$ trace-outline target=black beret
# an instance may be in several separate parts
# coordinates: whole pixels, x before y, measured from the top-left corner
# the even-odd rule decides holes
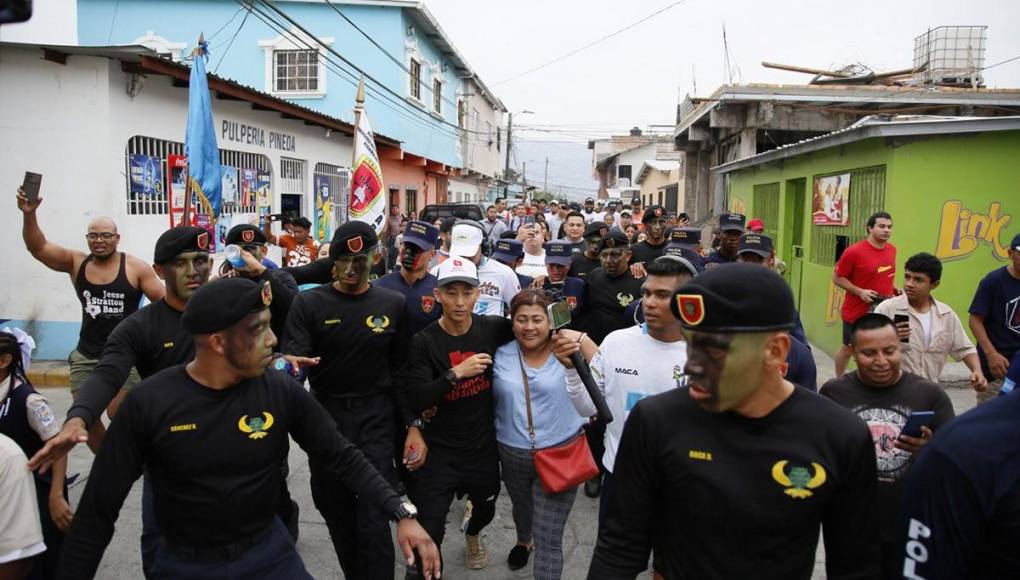
[[[645,209],[641,219],[642,223],[644,223],[652,219],[667,216],[666,210],[662,206],[658,205],[651,205]]]
[[[240,224],[232,227],[226,235],[225,242],[228,245],[240,245],[253,244],[262,245],[268,242],[267,238],[263,232],[256,226],[248,224]]]
[[[795,310],[792,292],[784,279],[774,272],[754,264],[732,263],[705,271],[684,285],[675,293],[671,308],[673,313],[687,329],[706,332],[735,333],[766,332],[792,329],[795,322]]]
[[[158,239],[155,246],[154,259],[154,264],[165,264],[180,254],[195,251],[210,252],[210,237],[208,231],[202,228],[189,226],[176,226],[163,233]]]
[[[273,298],[269,281],[256,282],[246,278],[237,277],[216,280],[205,284],[196,290],[186,305],[181,321],[185,329],[193,335],[214,333],[229,328],[240,321],[249,314],[268,308]]]
[[[378,245],[378,237],[373,227],[365,222],[352,220],[337,228],[333,236],[329,250],[329,257],[334,260],[341,256],[347,256],[365,253]]]
[[[612,229],[599,241],[598,250],[600,252],[605,249],[612,248],[621,248],[625,250],[629,248],[629,240],[624,232],[616,229]]]
[[[592,236],[605,236],[608,232],[608,225],[601,221],[593,221],[587,225],[582,237],[585,238]]]

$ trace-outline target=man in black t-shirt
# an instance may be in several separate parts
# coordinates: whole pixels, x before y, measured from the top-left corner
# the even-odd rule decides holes
[[[927,444],[933,432],[955,417],[951,401],[939,385],[901,369],[901,347],[893,321],[881,314],[869,313],[858,319],[851,328],[851,349],[858,370],[827,382],[819,392],[854,413],[868,424],[876,451],[878,485],[876,507],[878,512],[882,575],[886,579],[899,578],[902,573],[902,540],[897,528],[904,478],[918,452]],[[917,438],[901,433],[911,413],[917,411],[933,411],[935,415],[930,427],[922,427],[922,436]]]
[[[358,221],[349,221],[336,230],[330,245],[334,282],[300,294],[292,305],[281,350],[288,355],[317,359],[317,364],[309,365],[308,377],[313,395],[336,422],[338,431],[357,446],[387,481],[395,481],[393,454],[397,434],[394,422],[394,399],[402,400],[402,375],[407,345],[405,299],[399,292],[373,286],[368,279],[372,265],[381,261],[378,239],[371,225]],[[337,490],[338,482],[334,473],[313,458],[309,463],[313,501],[324,518],[345,576],[352,578],[378,578],[393,573],[394,554],[386,515],[376,507],[358,500],[355,494]],[[409,418],[402,427],[411,425]]]
[[[270,283],[237,278],[215,281],[198,290],[182,316],[182,323],[197,348],[193,362],[168,368],[146,379],[127,399],[96,459],[63,550],[60,578],[93,578],[112,534],[120,506],[145,465],[153,482],[155,512],[164,536],[153,565],[160,577],[221,577],[310,578],[275,511],[284,485],[277,466],[287,457],[290,436],[336,478],[338,487],[330,491],[349,490],[399,523],[396,536],[407,558],[417,549],[429,574],[438,572],[438,550],[415,519],[416,509],[400,497],[355,447],[338,432],[328,415],[299,384],[284,373],[264,370],[272,359],[276,339],[270,327],[272,294]]]
[[[589,334],[593,341],[600,344],[610,332],[632,325],[632,321],[626,318],[627,307],[641,296],[641,281],[634,277],[628,265],[631,256],[626,235],[618,231],[609,231],[597,246],[601,267],[594,270],[586,277],[585,311],[579,327]]]
[[[587,224],[584,234],[582,243],[578,245],[582,251],[573,251],[570,263],[569,276],[583,279],[589,273],[600,266],[598,247],[603,237],[608,234],[609,229],[601,220]]]
[[[1000,391],[1012,357],[1020,352],[1020,234],[1016,234],[1011,241],[1007,252],[1010,263],[988,273],[979,283],[969,309],[969,327],[978,345],[978,352],[984,375],[989,379],[988,388],[977,394],[978,404],[983,404],[995,398]]]
[[[479,294],[477,269],[469,259],[452,256],[439,266],[436,297],[443,307],[442,318],[413,337],[407,374],[409,407],[414,414],[434,409],[434,416],[424,430],[427,457],[419,458],[424,462],[413,474],[409,495],[419,508],[421,523],[437,543],[441,546],[448,511],[455,493],[466,493],[473,506],[472,515],[465,526],[466,566],[470,569],[481,569],[489,562],[479,532],[493,520],[500,484],[492,389],[492,361],[497,348],[513,338],[511,322],[506,318],[471,314]]]
[[[878,577],[876,524],[873,512],[876,480],[874,447],[865,423],[835,403],[793,385],[781,377],[795,316],[792,292],[779,275],[748,264],[738,264],[703,272],[676,291],[672,312],[683,324],[687,341],[686,386],[637,401],[627,420],[615,460],[613,490],[587,578],[594,580],[633,579],[647,568],[649,553],[654,548],[656,572],[667,578],[727,579],[732,578],[774,578],[806,580],[812,577],[820,525],[824,531],[827,579],[873,579]]]
[[[632,256],[630,262],[635,277],[641,278],[645,277],[644,264],[649,263],[663,254],[669,241],[666,236],[668,216],[663,207],[658,205],[652,205],[645,209],[642,218],[643,230],[646,235],[646,239],[631,246]]]

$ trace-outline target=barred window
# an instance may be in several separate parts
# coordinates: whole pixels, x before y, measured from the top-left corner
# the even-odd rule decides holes
[[[410,76],[410,95],[415,99],[421,100],[421,64],[419,61],[412,59],[409,66]]]
[[[317,92],[319,88],[318,50],[277,50],[273,52],[274,60],[274,92]]]
[[[168,193],[171,187],[172,174],[168,164],[168,156],[184,156],[184,143],[137,135],[128,140],[125,153],[127,201],[127,214],[132,215],[169,215]],[[253,213],[257,210],[252,181],[258,176],[271,175],[271,162],[267,155],[220,149],[220,161],[226,176],[236,173],[236,192],[223,191],[222,214]]]
[[[317,190],[321,187],[322,180],[326,183],[329,189],[329,200],[331,208],[330,223],[328,231],[323,227],[324,235],[319,241],[327,241],[332,237],[332,232],[346,220],[348,195],[350,187],[350,169],[325,163],[316,163],[314,170],[314,177]],[[317,214],[317,225],[320,216],[318,215],[319,203],[318,198],[316,202]],[[320,195],[321,191],[316,191],[316,196]]]

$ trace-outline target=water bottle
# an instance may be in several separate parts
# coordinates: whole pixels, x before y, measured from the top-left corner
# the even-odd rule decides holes
[[[238,245],[230,244],[225,247],[225,259],[231,264],[234,269],[240,269],[245,267],[245,262],[241,254],[241,249]]]
[[[303,382],[305,378],[305,373],[303,369],[297,370],[291,363],[281,356],[273,360],[272,368],[277,371],[287,373],[297,380]]]

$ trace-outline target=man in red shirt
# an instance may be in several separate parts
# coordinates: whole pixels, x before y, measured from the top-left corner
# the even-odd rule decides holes
[[[847,248],[837,263],[833,275],[834,284],[847,292],[842,308],[843,329],[841,346],[835,355],[835,373],[838,378],[844,374],[851,354],[850,341],[850,328],[855,321],[870,310],[873,305],[896,294],[894,283],[896,268],[896,249],[889,241],[893,225],[890,214],[884,211],[873,214],[867,221],[867,238]]]

